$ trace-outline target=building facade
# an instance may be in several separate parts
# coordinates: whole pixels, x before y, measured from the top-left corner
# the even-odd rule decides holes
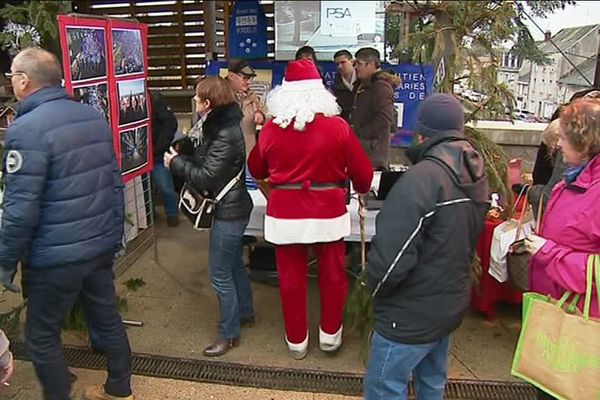
[[[545,40],[538,45],[539,49],[545,52],[550,60],[549,65],[538,65],[531,63],[524,63],[519,73],[519,82],[515,98],[519,96],[519,88],[527,91],[527,95],[521,95],[523,105],[527,106],[523,109],[534,114],[537,118],[549,119],[559,105],[569,100],[572,93],[590,86],[593,81],[593,72],[595,68],[595,61],[598,50],[600,24],[579,27],[562,29],[555,35]],[[528,85],[524,80],[529,77]],[[591,80],[589,77],[591,71]]]

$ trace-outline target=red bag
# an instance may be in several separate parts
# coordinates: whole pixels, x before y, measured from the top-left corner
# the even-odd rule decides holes
[[[508,164],[508,184],[509,188],[516,184],[522,183],[522,172],[521,168],[522,160],[521,158],[516,158],[510,160]]]

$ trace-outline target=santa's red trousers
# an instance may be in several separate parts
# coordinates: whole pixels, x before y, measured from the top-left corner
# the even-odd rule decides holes
[[[348,282],[345,269],[345,244],[343,239],[335,242],[321,243],[309,245],[302,244],[282,245],[276,246],[276,256],[281,300],[287,338],[289,342],[296,344],[302,343],[306,338],[308,329],[307,316],[307,293],[308,251],[309,247],[313,247],[318,263],[318,279],[320,294],[321,313],[320,318],[320,327],[326,334],[335,334],[341,329],[345,303],[348,291]]]

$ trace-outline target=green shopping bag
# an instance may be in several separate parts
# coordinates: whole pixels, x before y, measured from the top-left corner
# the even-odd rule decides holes
[[[513,360],[511,373],[559,399],[572,400],[600,400],[600,320],[589,317],[593,288],[594,274],[598,299],[600,303],[600,255],[590,255],[588,259],[585,300],[583,315],[576,306],[580,296],[569,292],[565,293],[558,302],[546,296],[530,292],[523,294],[523,324]]]

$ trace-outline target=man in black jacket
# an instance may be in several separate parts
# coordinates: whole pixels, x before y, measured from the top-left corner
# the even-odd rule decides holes
[[[415,165],[397,181],[391,190],[377,219],[376,230],[368,257],[367,287],[372,291],[375,332],[372,341],[371,355],[365,379],[365,399],[406,399],[408,382],[411,374],[415,383],[418,399],[442,399],[446,381],[450,334],[458,327],[469,304],[469,266],[487,209],[488,186],[483,159],[464,137],[464,116],[462,106],[452,96],[445,94],[433,94],[420,105],[415,131],[421,144],[408,150],[407,155]]]
[[[159,190],[162,197],[167,218],[167,226],[174,227],[178,225],[178,219],[177,215],[178,205],[178,197],[175,191],[173,180],[171,173],[163,164],[163,155],[169,148],[172,142],[178,126],[177,118],[169,105],[161,94],[156,91],[151,91],[150,96],[152,111],[153,154],[154,165],[151,175],[154,183]]]
[[[341,116],[348,122],[350,121],[350,115],[353,106],[355,94],[359,84],[353,64],[353,58],[351,53],[347,50],[340,50],[334,54],[334,60],[337,70],[332,87],[332,91],[338,103],[342,110]]]

